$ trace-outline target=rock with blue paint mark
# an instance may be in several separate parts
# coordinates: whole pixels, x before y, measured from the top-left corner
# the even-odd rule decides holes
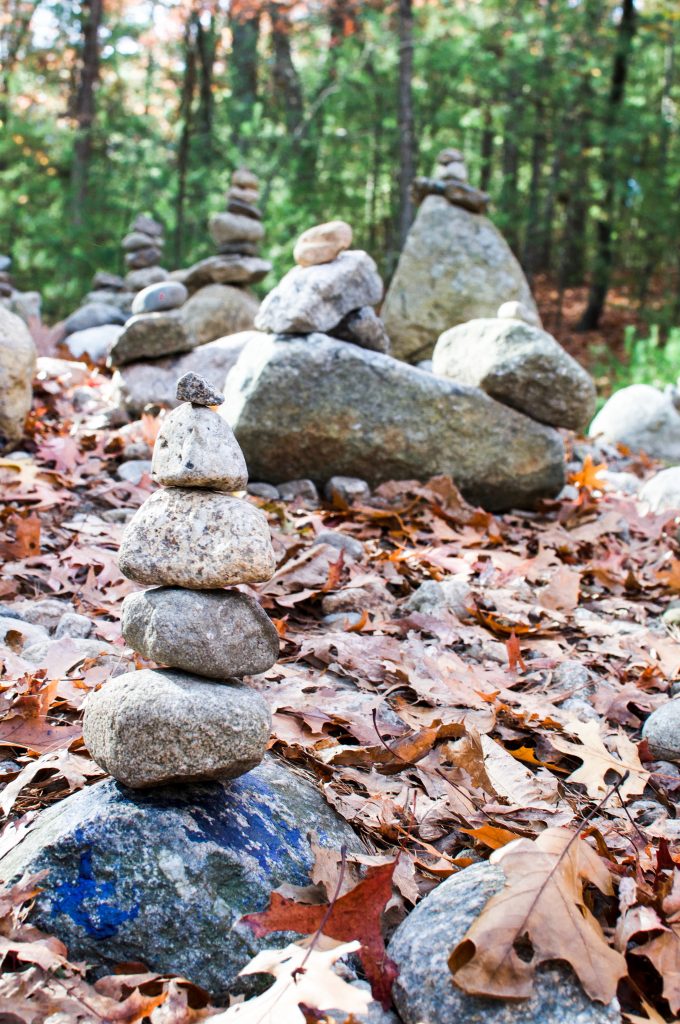
[[[252,772],[229,784],[216,783],[138,791],[125,790],[109,780],[81,791],[42,812],[35,826],[0,862],[0,876],[8,880],[48,868],[30,920],[65,941],[72,959],[89,961],[99,974],[110,973],[118,962],[143,962],[155,971],[179,973],[207,989],[215,1000],[224,1000],[238,972],[260,948],[291,942],[290,935],[272,935],[257,941],[250,930],[236,924],[243,915],[266,908],[271,890],[284,883],[309,885],[313,856],[307,836],[314,830],[323,846],[337,850],[344,844],[353,852],[363,848],[352,830],[303,775],[270,756]]]

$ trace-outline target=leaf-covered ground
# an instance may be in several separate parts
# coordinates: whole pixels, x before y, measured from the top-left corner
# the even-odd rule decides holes
[[[680,938],[676,802],[680,772],[674,765],[652,761],[639,732],[646,715],[667,699],[680,668],[680,643],[661,617],[680,589],[680,562],[673,515],[651,515],[623,489],[622,471],[646,478],[655,467],[619,452],[598,453],[583,442],[572,443],[569,492],[536,512],[493,516],[467,505],[447,478],[383,484],[368,504],[346,508],[253,500],[268,513],[279,562],[275,578],[254,590],[276,624],[282,641],[279,663],[256,681],[275,713],[271,748],[314,778],[330,803],[357,828],[374,852],[363,864],[317,863],[317,878],[329,900],[350,899],[376,912],[350,914],[350,932],[326,919],[327,933],[341,941],[363,940],[363,965],[379,997],[390,989],[381,933],[439,881],[509,844],[506,901],[530,878],[537,889],[526,931],[539,958],[550,927],[559,949],[584,941],[599,960],[594,980],[575,962],[588,994],[602,998],[617,990],[630,1020],[671,1020],[680,1010]],[[20,637],[10,629],[0,653],[4,665],[0,727],[1,754],[20,766],[3,774],[0,807],[6,819],[0,850],[8,849],[35,824],[39,809],[102,777],[83,747],[79,714],[85,696],[111,674],[147,664],[122,644],[118,619],[121,600],[136,586],[120,576],[115,558],[126,519],[153,488],[148,477],[135,487],[114,477],[125,444],[152,441],[159,421],[145,415],[135,434],[106,427],[106,377],[58,362],[39,378],[26,448],[33,457],[0,459],[2,493],[0,609],[45,597],[63,597],[96,622],[101,649],[86,659],[71,638],[50,641],[39,664],[22,658]],[[40,1021],[59,1008],[67,1020],[190,1021],[212,1014],[205,997],[187,982],[152,975],[107,979],[92,986],[58,941],[42,936],[24,922],[37,880],[0,897],[1,993],[19,1019]],[[492,991],[487,937],[500,910],[490,906],[478,923],[474,959],[451,963],[467,991]],[[451,578],[452,611],[413,596],[421,584]],[[348,535],[364,546],[357,559],[315,538],[327,529]],[[505,975],[498,995],[521,995],[531,984],[531,969]],[[547,913],[545,901],[556,878],[563,878],[564,910]],[[321,918],[318,906],[297,910],[303,932],[313,934]],[[253,925],[270,931],[282,896],[274,895],[272,908]],[[394,896],[381,920],[385,876],[394,883]],[[587,922],[575,937],[573,911]]]

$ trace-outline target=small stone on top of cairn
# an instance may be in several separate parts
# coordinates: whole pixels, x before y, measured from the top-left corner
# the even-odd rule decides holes
[[[445,148],[438,154],[433,177],[416,177],[411,186],[411,194],[414,202],[417,206],[429,195],[441,195],[454,205],[458,205],[474,213],[486,213],[490,199],[489,195],[471,186],[468,181],[468,174],[463,153],[455,148]]]
[[[176,396],[180,402],[189,402],[194,405],[210,407],[224,404],[224,395],[215,388],[201,376],[193,372],[189,371],[180,378],[177,383]]]
[[[224,587],[270,580],[276,566],[266,517],[258,508],[230,493],[245,488],[247,473],[243,456],[229,425],[215,408],[189,401],[176,408],[164,421],[154,449],[152,475],[162,486],[139,509],[124,532],[119,561],[124,576],[153,588],[129,595],[123,603],[122,632],[128,645],[163,668],[130,672],[111,680],[88,698],[83,726],[86,743],[94,760],[124,785],[134,788],[232,778],[255,768],[264,755],[271,726],[270,710],[261,695],[244,684],[242,676],[267,671],[278,657],[278,635],[268,616],[251,596]],[[181,385],[185,393],[221,399],[201,378]]]

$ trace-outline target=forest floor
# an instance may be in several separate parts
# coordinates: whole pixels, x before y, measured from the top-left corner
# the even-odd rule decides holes
[[[465,503],[449,479],[383,484],[367,504],[350,508],[255,501],[268,515],[278,557],[276,576],[255,590],[282,637],[279,664],[256,681],[275,715],[271,748],[314,778],[329,801],[374,847],[373,865],[396,864],[390,924],[441,880],[517,838],[525,840],[529,867],[543,856],[536,840],[549,829],[581,833],[619,888],[585,899],[577,871],[566,898],[593,911],[589,953],[617,952],[600,970],[603,992],[617,988],[630,1021],[669,1020],[680,1008],[677,973],[661,981],[662,952],[623,957],[629,939],[669,934],[679,949],[680,938],[668,897],[678,857],[676,805],[680,773],[674,766],[653,762],[639,731],[646,716],[666,700],[680,669],[680,642],[660,618],[680,590],[680,560],[673,516],[645,514],[633,498],[605,482],[598,454],[579,441],[570,453],[572,495],[533,512],[492,515]],[[23,598],[63,597],[96,622],[96,633],[130,669],[147,664],[121,644],[119,618],[121,600],[136,587],[119,574],[116,557],[124,525],[108,513],[137,508],[154,487],[147,477],[136,487],[115,479],[123,441],[97,417],[106,376],[94,370],[40,380],[29,425],[31,459],[0,459],[0,479],[6,502],[0,518],[0,551],[5,562],[0,588],[0,610]],[[21,767],[5,776],[0,808],[9,821],[0,837],[0,853],[36,827],[40,809],[103,777],[83,746],[80,724],[83,699],[108,677],[110,661],[83,657],[71,638],[53,641],[42,665],[22,659],[19,637],[10,632],[0,654],[4,666],[0,745]],[[209,1016],[205,995],[184,982],[150,975],[90,982],[56,940],[45,940],[23,922],[35,883],[0,896],[0,925],[6,969],[0,992],[13,991],[13,1020],[42,1021],[48,1004],[77,1019],[176,1024]],[[453,577],[464,587],[463,608],[415,606],[409,599],[423,582]],[[356,938],[369,948],[368,970],[379,976],[381,965],[369,957],[382,940],[366,931],[377,919],[365,913],[367,892],[357,899]],[[314,540],[321,529],[335,529],[363,543],[363,556],[356,560]],[[611,451],[608,469],[648,477],[656,467]],[[554,907],[548,916],[565,947],[584,948],[570,932],[569,914]],[[537,951],[547,939],[539,922],[529,938]],[[145,416],[142,427],[151,441],[159,423]],[[334,623],[323,620],[331,609],[344,613]],[[92,1015],[76,1018],[77,1005]]]

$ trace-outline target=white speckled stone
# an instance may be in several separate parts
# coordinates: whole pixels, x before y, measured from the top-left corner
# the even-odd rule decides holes
[[[119,557],[119,565],[123,575],[145,585],[171,585],[196,589],[211,589],[241,583],[266,581],[274,574],[275,560],[267,520],[263,512],[246,501],[219,492],[181,488],[162,489],[151,495],[133,516],[124,534]]]
[[[170,487],[199,487],[228,492],[244,489],[247,483],[247,470],[244,458],[231,428],[224,418],[210,408],[184,403],[168,415],[163,422],[155,443],[152,464],[152,477],[157,483]]]

